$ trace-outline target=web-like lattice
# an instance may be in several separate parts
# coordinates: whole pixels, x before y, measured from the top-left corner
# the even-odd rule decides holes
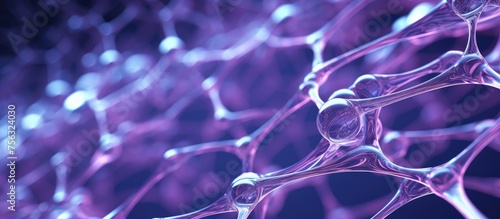
[[[17,115],[16,152],[16,211],[9,210],[9,202],[1,201],[0,218],[204,218],[360,218],[411,217],[417,215],[475,218],[499,218],[500,179],[498,157],[500,150],[500,92],[499,0],[411,1],[331,0],[325,1],[185,0],[103,1],[42,0],[33,5],[23,2],[9,2],[2,13],[12,21],[3,23],[4,42],[1,63],[1,130],[7,130],[7,106],[15,105]],[[430,196],[439,197],[437,206],[453,206],[448,209],[430,209],[411,204]],[[1,157],[7,157],[9,140],[6,131],[0,133],[2,144]],[[1,180],[2,193],[9,193],[9,184]],[[2,164],[2,172],[7,176],[10,167]],[[349,185],[361,187],[345,192]]]

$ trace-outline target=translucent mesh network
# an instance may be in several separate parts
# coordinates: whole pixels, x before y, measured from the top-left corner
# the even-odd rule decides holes
[[[14,104],[17,110],[16,212],[10,211],[3,200],[0,218],[201,218],[216,215],[220,218],[384,218],[398,210],[431,211],[410,203],[424,196],[435,195],[454,207],[443,211],[451,217],[494,218],[499,216],[500,178],[498,153],[500,149],[500,92],[499,2],[494,0],[418,1],[387,0],[267,1],[235,0],[185,1],[41,1],[34,5],[12,1],[6,14],[17,18],[3,29],[6,37],[1,68],[1,108]],[[339,188],[346,185],[361,186],[351,195]],[[299,204],[286,202],[300,189]],[[8,116],[2,112],[0,127],[6,130]],[[7,134],[1,132],[2,145],[7,145]],[[7,193],[8,185],[2,182],[2,191]],[[2,170],[7,175],[10,167],[3,165]],[[470,190],[477,199],[469,200]],[[491,197],[478,196],[478,191]],[[7,149],[0,153],[7,158]]]

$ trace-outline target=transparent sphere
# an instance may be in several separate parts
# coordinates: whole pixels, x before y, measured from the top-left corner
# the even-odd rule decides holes
[[[399,132],[390,132],[385,135],[383,139],[382,150],[385,155],[390,159],[393,161],[398,160],[404,157],[406,154],[408,150],[410,143],[407,137],[400,135]]]
[[[489,0],[448,0],[448,3],[451,4],[452,8],[455,12],[458,15],[462,17],[469,17],[476,14],[480,13],[484,7],[488,4]]]
[[[457,72],[458,76],[470,78],[479,79],[482,75],[482,70],[486,61],[483,58],[478,55],[474,54],[470,54],[461,58],[458,62],[455,68],[456,72]]]
[[[250,206],[254,204],[258,201],[259,197],[259,192],[253,180],[259,177],[254,173],[243,173],[241,176],[235,179],[230,189],[230,195],[231,199],[236,206],[241,207]]]
[[[379,81],[372,75],[364,75],[360,77],[355,81],[353,89],[357,96],[361,98],[367,98],[376,97],[382,95],[383,92],[383,88]]]
[[[323,137],[331,142],[336,143],[348,143],[356,140],[356,138],[361,130],[362,126],[362,121],[360,113],[355,108],[350,101],[344,99],[336,98],[326,102],[320,109],[317,118],[317,126],[319,131]]]
[[[450,188],[456,183],[458,175],[459,174],[449,168],[440,168],[438,167],[429,174],[429,179],[428,181],[431,188],[433,190],[439,193],[442,193],[446,191]]]
[[[351,99],[355,99],[356,97],[356,95],[352,90],[348,89],[344,89],[346,88],[335,91],[331,96],[330,96],[328,100],[334,99],[334,98]]]

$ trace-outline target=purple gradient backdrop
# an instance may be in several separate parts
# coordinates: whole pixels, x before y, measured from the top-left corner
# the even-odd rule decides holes
[[[277,37],[304,36],[316,31],[333,19],[353,2],[349,1],[259,1],[241,0],[189,1],[43,1],[5,1],[0,8],[2,39],[0,46],[0,126],[1,158],[6,163],[7,150],[6,145],[7,105],[16,105],[17,146],[16,187],[16,212],[7,211],[6,195],[1,195],[0,218],[103,218],[137,193],[160,168],[173,168],[176,163],[165,162],[164,155],[169,149],[242,138],[256,130],[277,114],[297,90],[317,57],[308,45],[286,45],[286,40]],[[308,179],[282,188],[274,194],[265,218],[368,218],[378,212],[393,196],[400,181],[390,176],[367,173],[340,173]],[[218,152],[200,154],[178,164],[178,169],[162,177],[131,206],[127,218],[144,218],[172,216],[203,208],[223,196],[233,180],[241,174],[244,164],[234,153]],[[500,110],[500,90],[480,85],[463,85],[433,91],[384,107],[380,115],[385,135],[392,130],[430,130],[456,126],[496,118]],[[467,43],[467,27],[464,22],[448,30],[422,38],[403,41],[354,60],[336,71],[321,87],[319,95],[324,99],[337,90],[348,87],[361,75],[405,72],[425,65],[450,50],[463,51]],[[329,60],[390,33],[427,13],[438,1],[421,1],[386,0],[369,2],[351,17],[333,28],[322,50],[323,61]],[[255,156],[253,172],[266,173],[291,166],[311,152],[322,138],[315,123],[319,108],[309,102],[292,114],[270,131],[261,142]],[[431,167],[444,163],[458,154],[470,143],[472,139],[438,140],[412,144],[403,159],[392,161],[406,167]],[[461,218],[460,213],[444,200],[432,195],[414,201],[391,214],[389,218]],[[498,71],[500,65],[498,41],[500,28],[496,17],[479,25],[477,42],[481,52]],[[499,149],[495,146],[482,151],[467,171],[466,176],[491,178],[497,182],[493,188],[500,192]],[[488,218],[500,218],[500,194],[491,191],[490,195],[467,189],[470,199]],[[276,8],[288,2],[294,6],[277,14]],[[267,34],[265,28],[272,29],[270,38],[264,44],[258,40]],[[4,194],[8,192],[6,180],[0,179],[0,191]],[[424,82],[432,77],[423,77],[404,88]],[[0,170],[7,180],[8,167],[2,164]],[[236,218],[236,214],[232,213],[213,218]],[[492,145],[500,145],[498,138]]]

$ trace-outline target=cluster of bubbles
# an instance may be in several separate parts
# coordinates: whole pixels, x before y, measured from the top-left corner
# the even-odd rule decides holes
[[[498,28],[500,0],[459,0],[428,3],[389,0],[383,4],[372,0],[286,1],[214,0],[209,1],[149,0],[141,2],[127,1],[119,3],[105,1],[85,2],[41,1],[38,6],[14,3],[12,13],[31,18],[7,28],[9,45],[16,54],[3,54],[1,59],[2,108],[14,103],[18,112],[18,141],[17,210],[11,213],[5,206],[0,209],[1,218],[145,218],[150,217],[199,218],[217,215],[244,218],[273,218],[286,209],[285,201],[288,193],[298,188],[311,186],[318,191],[327,218],[384,218],[416,199],[434,194],[447,202],[466,218],[486,218],[491,212],[481,212],[467,197],[465,188],[487,193],[500,199],[500,178],[467,177],[465,173],[483,150],[500,151],[500,101],[494,97],[500,86],[500,42],[484,56],[478,46],[478,31],[494,32]],[[328,176],[352,172],[372,173],[397,179],[396,192],[353,208],[340,203],[328,184]],[[468,141],[468,145],[444,163],[430,166],[405,164],[414,146],[420,142],[436,142],[431,151],[447,150],[445,142]],[[444,38],[449,39],[467,36],[461,50],[449,50],[430,60],[419,51]],[[386,125],[409,115],[412,105],[423,107],[426,115],[404,122],[414,131],[399,131]],[[450,111],[447,103],[453,104],[464,96],[463,87],[477,86],[474,97],[464,99],[472,103],[471,110]],[[292,146],[302,158],[294,163],[282,164],[272,158]],[[38,10],[47,14],[45,23],[32,14]],[[7,116],[2,114],[0,127],[7,126]],[[219,173],[206,173],[209,168],[222,169]],[[470,111],[485,115],[474,120]],[[437,115],[455,119],[442,122]],[[7,145],[5,136],[1,132],[2,145]],[[5,158],[7,150],[1,150],[0,155]],[[437,152],[425,156],[437,156]]]

